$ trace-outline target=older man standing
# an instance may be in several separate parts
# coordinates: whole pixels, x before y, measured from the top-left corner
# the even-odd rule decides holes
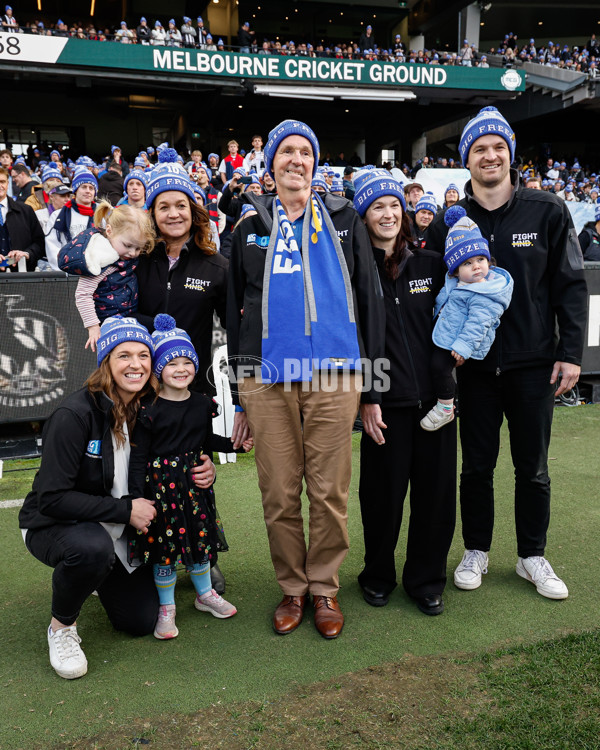
[[[277,185],[277,196],[248,196],[255,209],[235,231],[231,253],[227,327],[230,362],[239,365],[237,389],[244,412],[237,411],[233,437],[238,444],[250,428],[254,437],[257,467],[272,560],[283,596],[272,621],[277,634],[288,634],[300,624],[309,598],[313,597],[315,627],[325,639],[337,638],[345,622],[337,600],[340,566],[348,550],[347,503],[351,471],[351,432],[361,396],[361,356],[371,362],[383,353],[383,304],[375,279],[368,237],[359,216],[345,199],[327,194],[324,202],[310,189],[319,159],[319,146],[315,133],[304,123],[288,119],[271,131],[265,150],[266,169]],[[306,547],[301,507],[303,479],[309,500],[309,539]],[[262,363],[253,377],[247,377],[256,361]],[[365,391],[363,399],[377,399],[377,394]]]

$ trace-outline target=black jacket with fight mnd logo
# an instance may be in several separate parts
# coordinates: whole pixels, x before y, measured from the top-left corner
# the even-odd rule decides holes
[[[211,364],[211,349],[214,311],[225,326],[228,267],[228,260],[219,254],[205,255],[191,237],[182,249],[177,264],[170,269],[164,242],[158,242],[151,254],[139,256],[136,273],[138,280],[138,305],[135,317],[152,332],[154,317],[160,313],[167,313],[174,318],[178,326],[188,333],[200,360],[200,365],[194,387],[202,392],[209,392],[210,388],[206,376],[207,371]]]
[[[385,356],[390,362],[390,387],[383,395],[383,407],[404,407],[420,405],[436,397],[431,374],[431,362],[434,345],[432,339],[434,323],[433,313],[436,296],[444,285],[446,268],[438,253],[418,248],[416,244],[408,250],[399,265],[397,279],[390,278],[385,271],[385,252],[375,246],[373,250],[383,290],[386,317],[385,328]]]
[[[110,413],[113,403],[103,392],[91,393],[85,387],[67,397],[53,413],[44,426],[41,465],[19,514],[19,527],[27,529],[36,529],[58,524],[70,524],[81,521],[128,523],[131,515],[132,501],[130,497],[114,498],[111,494],[114,478],[114,459],[110,426]]]
[[[474,198],[470,180],[465,187],[465,198],[458,203],[467,209],[468,216],[477,223],[483,236],[488,240],[490,253],[498,266],[508,271],[514,279],[514,290],[511,302],[501,319],[494,343],[486,357],[479,361],[468,360],[464,366],[500,373],[505,370],[552,363],[561,361],[579,365],[582,357],[587,313],[587,291],[583,268],[583,260],[576,232],[567,207],[561,199],[542,191],[521,187],[516,171],[511,170],[513,189],[510,199],[505,205],[491,212],[482,208]],[[426,234],[426,247],[443,254],[445,238],[449,228],[444,223],[444,212],[435,217]]]
[[[273,222],[272,211],[273,195],[259,196],[245,194],[244,199],[256,208],[257,213],[248,215],[238,226],[233,235],[230,263],[227,322],[228,357],[235,357],[238,364],[255,367],[262,353],[262,300],[266,253]],[[383,326],[384,315],[381,290],[378,280],[368,235],[363,222],[350,202],[341,197],[325,194],[324,202],[338,235],[351,280],[360,355],[372,363],[379,361],[370,373],[365,372],[365,382],[368,390],[362,393],[363,402],[381,402],[381,393],[372,388],[383,356]]]

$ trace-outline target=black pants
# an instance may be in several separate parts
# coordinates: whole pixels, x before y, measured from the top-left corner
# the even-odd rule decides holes
[[[431,370],[433,382],[436,394],[440,399],[449,399],[454,398],[456,385],[452,374],[456,365],[456,361],[449,350],[443,349],[434,345],[431,360]]]
[[[65,625],[71,625],[76,621],[84,601],[96,590],[111,622],[116,629],[134,635],[145,635],[152,632],[157,618],[159,604],[151,566],[145,564],[129,574],[115,555],[113,542],[107,531],[97,522],[80,522],[73,524],[59,524],[26,532],[26,546],[37,559],[54,569],[52,580],[52,616]]]
[[[360,584],[387,594],[396,587],[395,552],[402,520],[404,500],[410,483],[410,513],[407,547],[402,582],[407,595],[418,597],[442,593],[446,583],[446,562],[455,527],[457,442],[455,420],[434,433],[422,429],[419,422],[432,406],[432,402],[419,407],[383,408],[385,445],[379,446],[364,432],[361,441],[361,469],[359,492],[365,547],[365,566],[358,578]]]
[[[463,460],[460,487],[460,500],[464,543],[466,548],[488,551],[491,546],[494,521],[494,495],[493,478],[500,445],[500,428],[505,414],[508,425],[512,460],[515,471],[514,506],[518,555],[522,557],[543,555],[550,515],[550,484],[547,459],[552,423],[555,386],[550,385],[552,366],[541,366],[508,371],[501,374],[478,372],[462,366],[457,369],[460,403],[460,432]]]

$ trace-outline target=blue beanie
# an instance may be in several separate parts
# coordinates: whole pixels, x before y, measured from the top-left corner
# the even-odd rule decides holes
[[[600,221],[600,205],[597,205],[595,209],[595,220],[596,222]]]
[[[448,191],[453,190],[460,196],[460,192],[458,187],[455,183],[450,183],[446,188],[444,193],[444,197],[445,197]]]
[[[387,170],[379,169],[375,169],[368,172],[366,178],[360,179],[358,185],[355,179],[355,185],[354,206],[361,217],[364,217],[370,205],[376,200],[384,196],[393,196],[399,199],[403,211],[406,211],[406,202],[404,196],[404,191],[401,183],[394,179]]]
[[[260,186],[262,191],[262,184],[257,174],[256,173],[252,173],[249,177],[250,177],[251,182],[245,185],[244,187],[244,191],[247,190],[250,184],[255,184]]]
[[[97,364],[99,366],[108,354],[116,347],[120,344],[127,342],[132,342],[146,344],[152,353],[153,348],[152,340],[147,329],[134,318],[109,317],[104,320],[101,326],[100,333],[100,337],[97,342]]]
[[[185,357],[190,359],[194,364],[197,373],[199,366],[199,358],[186,331],[176,327],[176,321],[172,316],[165,314],[158,314],[153,321],[155,329],[151,337],[153,348],[153,373],[160,379],[162,371],[168,362],[178,357]]]
[[[219,160],[219,155],[213,152],[211,152],[208,156],[208,158],[209,162],[211,158],[214,157],[218,160]]]
[[[306,124],[297,120],[288,119],[283,121],[269,132],[267,144],[264,148],[266,170],[273,178],[272,168],[274,157],[278,147],[283,140],[292,135],[297,135],[307,138],[311,144],[314,158],[313,171],[313,178],[317,169],[320,153],[320,148],[318,140],[313,130]]]
[[[50,165],[44,166],[41,175],[42,184],[43,183],[51,179],[58,179],[62,181],[62,175],[59,169],[56,167],[54,161]]]
[[[415,207],[415,214],[422,210],[426,210],[430,212],[435,216],[438,209],[436,201],[434,196],[431,192],[426,193],[420,198]]]
[[[134,163],[134,168],[146,169],[146,160],[140,155],[135,158]]]
[[[91,171],[84,167],[77,167],[75,170],[71,186],[74,194],[80,186],[84,184],[89,184],[93,185],[96,191],[98,190],[98,183],[96,178]]]
[[[318,173],[312,179],[311,187],[313,188],[320,187],[327,192],[329,192],[329,188],[328,184],[322,174]]]
[[[341,178],[337,177],[333,179],[331,186],[331,191],[334,192],[344,192],[343,180]]]
[[[152,172],[148,180],[146,195],[146,204],[149,209],[157,196],[162,192],[173,191],[183,192],[191,198],[194,203],[196,202],[193,185],[186,171],[177,161],[177,153],[174,149],[164,148],[159,155],[159,163]]]
[[[256,211],[256,209],[254,205],[249,203],[244,203],[241,209],[239,218],[241,219],[244,215],[250,211]]]
[[[461,206],[456,205],[448,209],[444,216],[444,221],[450,228],[446,238],[444,260],[448,268],[448,272],[451,276],[461,264],[471,257],[483,256],[490,260],[489,246],[487,240],[483,238],[478,226],[466,214],[466,210]]]
[[[111,148],[111,154],[113,154],[116,149],[121,150],[119,146],[117,145],[112,145]]]
[[[51,158],[53,154],[55,154],[60,158],[61,155],[58,150],[55,149],[50,152],[50,156]]]
[[[140,181],[143,185],[146,190],[148,182],[147,176],[143,170],[134,168],[127,175],[124,180],[124,194],[126,194],[127,185],[130,180],[134,179]]]
[[[461,155],[463,167],[467,165],[470,148],[477,139],[483,136],[490,135],[497,135],[503,138],[507,143],[511,156],[511,163],[514,159],[515,149],[516,144],[514,132],[507,121],[502,115],[496,107],[484,107],[475,117],[467,123],[462,133],[459,145],[459,151]]]

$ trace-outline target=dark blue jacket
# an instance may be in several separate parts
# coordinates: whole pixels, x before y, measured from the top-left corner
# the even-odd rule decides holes
[[[111,316],[118,315],[125,317],[137,312],[138,294],[138,283],[136,274],[137,260],[126,259],[110,264],[118,268],[101,281],[93,295],[98,318],[102,321]],[[84,253],[93,235],[100,232],[94,228],[89,228],[81,233],[73,240],[68,243],[58,252],[58,267],[70,274],[84,276],[92,276],[87,267]]]

